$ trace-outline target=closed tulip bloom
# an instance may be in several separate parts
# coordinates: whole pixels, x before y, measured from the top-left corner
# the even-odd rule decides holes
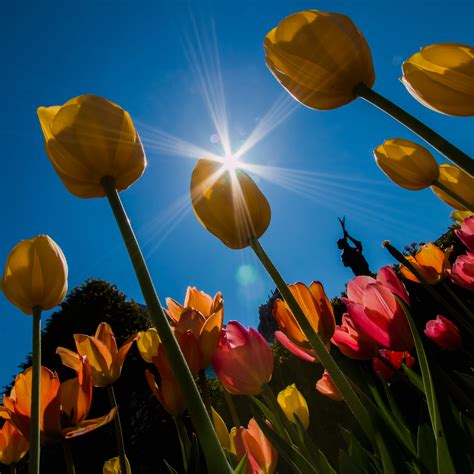
[[[161,343],[161,341],[155,328],[150,328],[145,331],[140,331],[137,336],[137,346],[139,350],[140,354],[145,361],[149,363],[153,363],[153,359],[158,356],[158,349]]]
[[[281,21],[278,26],[269,32],[265,38],[264,43],[267,65],[277,80],[294,98],[310,108],[321,110],[334,109],[355,100],[354,88],[361,82],[370,88],[374,85],[375,75],[370,50],[363,35],[348,17],[342,14],[310,10],[306,10],[291,15]]]
[[[120,463],[120,459],[119,457],[115,457],[108,460],[104,463],[103,470],[103,474],[131,474],[131,467],[127,457],[125,459],[128,473],[122,473],[121,470]]]
[[[302,283],[287,285],[293,295],[313,328],[318,334],[324,344],[328,344],[335,331],[335,320],[332,306],[329,301],[325,293],[323,286],[320,282],[312,282],[310,286],[308,287]],[[298,357],[309,362],[318,362],[315,351],[311,347],[307,338],[285,300],[278,299],[274,302],[273,309],[273,314],[278,324],[280,330],[275,332],[275,337],[285,348]]]
[[[455,230],[456,235],[471,252],[474,252],[474,216],[470,216],[463,220],[462,224],[460,229]]]
[[[63,364],[77,371],[80,358],[85,356],[89,359],[91,368],[93,383],[95,387],[105,387],[114,383],[120,376],[123,364],[127,354],[137,336],[132,336],[118,349],[113,331],[109,324],[104,322],[99,324],[94,337],[81,334],[74,334],[74,338],[76,345],[77,353],[62,347],[58,347],[56,352],[61,358]]]
[[[68,191],[80,198],[105,197],[101,181],[106,176],[113,177],[118,191],[126,189],[142,175],[146,166],[146,161],[143,148],[129,114],[116,104],[102,97],[88,94],[71,99],[62,106],[40,107],[37,112],[44,136],[46,152],[52,164]]]
[[[43,310],[49,310],[60,304],[63,300],[67,292],[68,267],[64,254],[58,245],[48,235],[41,235],[31,239],[20,241],[11,251],[7,259],[2,280],[2,290],[9,301],[25,313],[31,315],[34,307],[39,307]]]
[[[438,315],[435,320],[431,320],[426,323],[424,332],[427,337],[440,347],[449,351],[454,351],[459,350],[462,346],[462,338],[458,327],[451,321],[442,315]]]
[[[445,186],[466,202],[474,206],[474,178],[472,177],[461,169],[451,164],[442,164],[439,168],[439,175],[438,182]],[[461,204],[436,186],[432,186],[432,190],[440,199],[453,208],[462,211],[467,210],[464,205]]]
[[[457,224],[461,226],[464,220],[468,218],[469,217],[474,216],[474,212],[469,211],[455,210],[457,211],[452,211],[450,215],[451,219],[455,221],[456,223]]]
[[[413,97],[426,107],[441,113],[454,116],[474,116],[474,48],[470,46],[456,43],[439,43],[424,47],[417,53],[404,62],[402,67],[403,73],[402,82]]]
[[[263,391],[264,385],[271,380],[274,365],[272,350],[262,335],[252,328],[246,330],[238,321],[230,321],[222,331],[218,347],[212,357],[212,366],[224,388],[230,393],[236,395],[258,395]]]
[[[414,256],[406,256],[407,260],[411,263],[424,279],[431,285],[438,283],[445,277],[446,270],[450,268],[449,257],[451,249],[443,251],[439,247],[432,243],[427,243],[419,248]],[[412,281],[420,283],[418,279],[409,269],[404,266],[401,266],[400,271],[404,277]]]
[[[275,472],[278,459],[278,453],[264,434],[253,417],[248,424],[248,428],[241,427],[232,429],[230,433],[231,450],[236,456],[239,461],[247,454],[246,474],[271,474]]]
[[[474,252],[467,252],[468,254],[459,256],[455,261],[451,269],[448,269],[447,272],[453,283],[466,289],[474,292]]]
[[[425,148],[412,141],[403,139],[397,138],[386,140],[374,150],[375,161],[380,168],[390,179],[403,188],[411,190],[419,190],[424,189],[432,185],[439,176],[439,168],[437,163],[432,154]]]
[[[295,384],[291,384],[278,393],[277,400],[282,409],[289,421],[296,423],[296,416],[306,430],[309,426],[309,411],[307,403],[301,392],[297,389]]]
[[[25,455],[29,449],[29,445],[28,441],[14,426],[10,421],[6,420],[3,426],[0,430],[0,464],[11,465],[17,464]]]
[[[226,425],[224,421],[217,411],[211,406],[212,419],[215,430],[218,438],[221,445],[224,449],[230,450],[231,446],[230,445],[230,439],[229,432]]]
[[[415,358],[411,356],[409,352],[405,351],[393,351],[384,349],[380,349],[377,357],[373,357],[373,367],[374,371],[378,377],[387,382],[389,382],[393,380],[397,372],[402,366],[403,362],[409,368],[413,367],[415,362]]]
[[[199,221],[206,229],[217,237],[227,246],[234,249],[240,249],[249,246],[251,240],[260,238],[266,230],[270,222],[271,212],[268,202],[251,177],[241,169],[227,170],[219,162],[203,159],[198,161],[193,171],[191,179],[191,198],[194,211]]]
[[[367,276],[359,276],[351,280],[347,286],[347,297],[344,301],[347,307],[349,316],[357,330],[373,341],[376,345],[393,350],[410,350],[413,346],[413,340],[407,320],[400,302],[396,299],[395,294],[408,304],[408,297],[404,288],[394,273],[388,266],[379,271],[377,279]]]
[[[331,399],[336,401],[340,401],[344,399],[343,397],[333,382],[327,371],[325,370],[320,380],[318,380],[316,384],[316,388],[321,394],[326,396]]]

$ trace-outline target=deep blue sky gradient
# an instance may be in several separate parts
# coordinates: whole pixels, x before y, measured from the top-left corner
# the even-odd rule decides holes
[[[273,285],[249,250],[232,251],[200,226],[190,209],[188,187],[194,160],[166,154],[160,146],[158,129],[214,151],[219,151],[209,138],[216,133],[186,53],[198,47],[192,28],[193,20],[204,48],[203,58],[211,70],[215,68],[211,24],[215,26],[230,132],[235,149],[277,101],[291,108],[291,103],[265,66],[262,43],[265,34],[287,15],[309,7],[348,14],[366,37],[372,51],[377,76],[375,89],[404,107],[468,152],[473,152],[472,120],[446,117],[424,108],[411,98],[399,81],[401,62],[426,44],[448,41],[472,43],[473,2],[365,1],[223,1],[217,2],[142,1],[10,2],[4,5],[0,25],[2,110],[0,132],[2,140],[0,264],[19,240],[47,232],[62,248],[69,263],[71,289],[89,277],[105,278],[140,303],[143,299],[106,200],[81,200],[68,194],[48,161],[43,148],[43,138],[36,114],[36,107],[61,104],[84,92],[105,96],[129,111],[143,139],[150,165],[142,178],[121,195],[142,245],[160,295],[182,300],[188,284],[212,293],[224,291],[226,320],[237,319],[246,325],[257,325],[259,304],[264,303]],[[319,113],[300,106],[244,158],[247,162],[336,175],[331,178],[301,176],[301,183],[292,179],[293,191],[261,178],[257,180],[272,206],[272,223],[261,241],[288,282],[322,280],[330,297],[339,294],[352,273],[341,265],[336,242],[340,232],[337,216],[346,215],[349,231],[363,241],[366,255],[374,271],[393,260],[379,245],[386,238],[399,248],[414,241],[428,241],[440,235],[449,224],[450,209],[428,190],[416,193],[401,190],[386,179],[373,162],[372,149],[388,137],[416,138],[408,131],[361,100],[337,110]],[[0,295],[0,385],[6,385],[30,349],[31,320]]]

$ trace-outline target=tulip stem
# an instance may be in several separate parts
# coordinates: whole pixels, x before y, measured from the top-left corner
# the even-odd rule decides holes
[[[434,182],[432,186],[435,186],[448,195],[468,210],[474,212],[474,204],[468,202],[461,197],[456,193],[446,186],[437,180]]]
[[[62,443],[63,450],[66,467],[66,470],[67,474],[75,474],[75,468],[72,453],[70,446],[67,441],[64,440]]]
[[[32,324],[32,383],[31,406],[31,428],[29,440],[30,445],[29,464],[29,474],[39,474],[40,470],[40,382],[41,360],[41,307],[37,306],[33,307]]]
[[[423,277],[403,254],[391,245],[389,241],[386,241],[381,245],[386,248],[391,255],[399,262],[411,271],[430,295],[452,315],[457,322],[472,334],[474,334],[474,326],[467,320],[444,299]]]
[[[118,408],[114,418],[114,428],[116,439],[117,447],[119,455],[120,467],[122,474],[128,474],[126,459],[126,455],[122,429],[119,409],[118,406],[113,385],[108,385],[107,390],[110,404],[112,408]]]
[[[458,148],[449,142],[430,128],[407,112],[403,109],[365,85],[362,82],[355,87],[354,91],[355,95],[360,97],[383,111],[408,128],[450,160],[472,176],[474,176],[474,160]]]
[[[472,319],[474,319],[474,315],[470,310],[462,301],[456,294],[454,290],[445,282],[442,282],[443,287],[446,291],[451,297],[458,305],[464,313],[470,317]]]
[[[209,389],[206,375],[205,370],[200,370],[199,373],[199,382],[201,389],[202,396],[206,409],[208,413],[212,420],[212,414],[210,397],[209,393]]]
[[[367,437],[371,442],[375,442],[375,434],[373,425],[370,416],[358,397],[350,383],[336,362],[330,354],[318,334],[315,332],[298,303],[269,257],[265,252],[257,239],[251,239],[249,244],[269,274],[276,285],[281,295],[285,300],[298,323],[308,340],[311,346],[315,351],[320,361],[327,371],[336,386],[344,398],[347,405],[361,426]]]
[[[173,418],[175,425],[181,449],[182,459],[184,471],[188,471],[188,464],[190,453],[190,442],[186,428],[184,425],[183,419],[179,416],[173,416]]]
[[[232,399],[232,397],[230,393],[224,388],[223,390],[225,399],[234,425],[237,428],[241,426],[241,423],[234,403]]]
[[[113,177],[104,177],[101,182],[118,225],[128,252],[144,297],[148,312],[162,342],[168,359],[178,382],[182,389],[192,421],[205,455],[209,472],[230,473],[231,469],[228,463],[198,389],[177,341],[172,332],[166,316],[161,305],[145,261],[127,215],[115,186],[115,181]]]

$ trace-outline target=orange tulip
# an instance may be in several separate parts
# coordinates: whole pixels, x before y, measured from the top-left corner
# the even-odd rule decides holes
[[[27,440],[14,426],[8,419],[0,430],[0,464],[13,465],[18,463],[24,456],[28,452],[29,444]]]
[[[61,358],[63,364],[77,371],[78,369],[81,357],[86,356],[90,362],[93,384],[97,387],[105,387],[113,384],[120,376],[123,364],[126,356],[136,336],[131,337],[118,349],[113,332],[109,324],[103,322],[99,324],[94,337],[81,334],[74,334],[75,344],[76,342],[77,353],[62,347],[58,347],[56,352]]]
[[[86,420],[89,412],[92,400],[92,384],[90,364],[86,357],[81,357],[78,366],[78,376],[60,384],[58,375],[45,367],[41,367],[40,376],[40,428],[42,444],[78,436],[101,427],[112,420],[116,412],[115,407],[107,415],[94,419]],[[11,391],[9,397],[5,396],[3,402],[7,413],[11,421],[21,434],[28,439],[30,431],[30,399],[32,388],[32,371],[29,367],[26,371],[16,377],[14,387]]]
[[[335,319],[332,307],[325,293],[323,286],[320,282],[312,282],[309,288],[302,283],[297,283],[288,287],[297,301],[311,325],[325,344],[329,342],[333,335],[335,330]],[[277,299],[274,304],[273,309],[273,314],[279,326],[280,330],[275,332],[276,339],[287,349],[295,355],[305,360],[312,362],[318,362],[315,352],[310,346],[307,338],[290,309],[287,303],[283,300]]]
[[[406,256],[407,260],[411,263],[424,279],[431,285],[436,284],[444,278],[446,270],[450,268],[449,257],[451,249],[444,251],[431,242],[420,247],[414,256]],[[404,266],[401,266],[400,270],[404,277],[414,282],[421,283],[418,279],[409,269]]]
[[[205,293],[194,288],[188,287],[183,306],[170,298],[165,299],[168,307],[167,313],[174,323],[174,328],[175,336],[190,330],[198,342],[199,348],[199,365],[201,370],[205,370],[208,366],[212,355],[217,348],[222,328],[223,320],[223,298],[220,292],[216,293],[213,299]]]

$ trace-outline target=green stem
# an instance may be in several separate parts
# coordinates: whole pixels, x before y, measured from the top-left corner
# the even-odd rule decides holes
[[[72,454],[70,446],[66,440],[65,439],[62,443],[63,450],[66,467],[66,470],[67,474],[75,474],[75,468]]]
[[[32,382],[31,405],[31,420],[29,441],[30,445],[29,464],[29,474],[39,474],[40,470],[40,382],[41,360],[41,307],[37,306],[33,308],[32,323]]]
[[[231,415],[232,420],[235,427],[237,428],[241,426],[241,423],[234,403],[232,399],[232,397],[226,389],[223,390],[224,393],[224,397]]]
[[[443,308],[447,310],[456,321],[472,334],[474,334],[474,327],[469,321],[465,320],[461,314],[456,310],[429,284],[405,256],[399,251],[391,245],[389,241],[386,241],[381,245],[386,248],[391,255],[399,262],[411,271],[420,282],[425,289]]]
[[[212,414],[211,403],[210,399],[209,390],[206,374],[204,370],[200,370],[199,373],[199,382],[201,389],[202,397],[207,411],[212,421]]]
[[[120,467],[122,474],[128,474],[126,459],[126,455],[122,428],[121,423],[120,414],[117,403],[113,386],[109,385],[107,388],[108,395],[110,404],[112,408],[117,408],[116,414],[114,418],[114,428],[116,439],[117,447],[119,455]]]
[[[269,274],[276,285],[281,295],[285,300],[306,337],[317,355],[319,360],[328,372],[334,383],[344,398],[347,405],[360,424],[368,439],[372,442],[375,440],[373,424],[367,411],[361,402],[350,383],[336,362],[330,354],[318,334],[315,332],[295,298],[282,278],[280,274],[260,244],[257,239],[252,239],[249,244]]]
[[[456,294],[452,288],[444,282],[442,284],[445,290],[458,305],[464,313],[470,317],[472,319],[474,319],[474,315],[470,310],[462,301]]]
[[[408,128],[450,160],[472,176],[474,176],[474,160],[423,123],[392,102],[366,86],[365,84],[359,83],[354,90],[355,94],[383,111]]]
[[[144,297],[153,324],[157,330],[164,347],[168,359],[178,382],[182,388],[189,412],[205,455],[209,472],[230,473],[231,469],[227,461],[219,442],[211,420],[200,396],[199,391],[177,341],[172,332],[166,316],[160,303],[145,261],[129,220],[116,189],[114,177],[104,177],[101,182],[118,225],[128,252]]]
[[[173,416],[174,421],[180,444],[184,471],[187,472],[188,468],[188,462],[190,454],[190,440],[182,419],[181,416]]]
[[[455,192],[445,185],[437,180],[435,180],[432,186],[434,186],[438,188],[456,201],[460,204],[466,209],[470,211],[474,211],[474,204],[470,203],[465,200]]]

